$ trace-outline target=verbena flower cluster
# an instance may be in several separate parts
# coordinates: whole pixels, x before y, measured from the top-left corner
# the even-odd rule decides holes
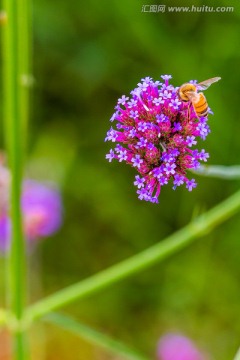
[[[25,180],[23,183],[22,197],[21,202],[23,222],[23,228],[26,239],[28,243],[32,243],[40,239],[50,236],[58,230],[62,222],[62,203],[61,196],[58,190],[51,185],[42,183],[32,180]],[[7,168],[0,165],[0,250],[5,251],[9,248],[11,236],[11,224],[9,216],[9,196],[10,174]]]
[[[137,170],[139,174],[135,178],[134,184],[137,188],[138,199],[158,203],[158,199],[160,192],[162,186],[168,184],[172,179],[174,191],[179,186],[185,184],[186,188],[190,191],[197,185],[193,178],[189,179],[187,176],[187,169],[197,169],[200,165],[200,161],[206,162],[209,155],[204,149],[198,150],[192,147],[197,144],[197,138],[205,139],[210,131],[207,121],[207,117],[202,117],[198,118],[191,103],[180,100],[178,93],[179,88],[169,84],[172,75],[163,75],[162,78],[165,82],[154,81],[149,77],[143,79],[131,93],[130,97],[123,95],[118,101],[113,115],[110,120],[112,122],[116,121],[116,130],[112,126],[107,133],[105,141],[111,141],[116,144],[115,148],[110,150],[106,157],[110,162],[114,159],[129,164]]]

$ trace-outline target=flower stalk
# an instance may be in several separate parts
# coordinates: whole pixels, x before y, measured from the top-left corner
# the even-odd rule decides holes
[[[197,170],[193,170],[191,171],[197,175],[201,175],[201,176],[217,178],[229,180],[240,179],[240,166],[238,165],[227,166],[217,165],[201,165]]]
[[[201,236],[206,234],[219,224],[226,220],[240,210],[240,190],[207,212],[200,216],[183,228],[168,237],[164,240],[152,246],[138,254],[90,277],[55,293],[29,307],[26,313],[26,320],[30,322],[45,315],[50,312],[82,298],[97,292],[117,282],[143,270],[163,260],[179,251]]]
[[[26,144],[26,129],[28,117],[28,88],[22,80],[29,72],[29,24],[30,18],[29,13],[29,0],[4,0],[3,6],[6,14],[6,20],[4,24],[3,51],[3,77],[5,138],[8,154],[8,159],[11,172],[10,199],[10,212],[12,227],[12,232],[11,245],[8,260],[8,273],[7,304],[12,315],[11,323],[16,325],[10,328],[13,334],[13,357],[17,360],[26,360],[28,357],[24,331],[18,326],[21,322],[23,317],[27,300],[26,279],[26,262],[25,243],[22,229],[21,196],[22,179],[24,158],[24,151]]]

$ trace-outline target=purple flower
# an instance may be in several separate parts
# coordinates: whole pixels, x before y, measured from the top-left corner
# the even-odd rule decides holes
[[[113,158],[117,158],[121,162],[125,162],[136,169],[139,174],[134,184],[137,188],[137,192],[139,199],[156,203],[162,187],[172,181],[173,189],[184,184],[189,191],[196,187],[196,183],[194,179],[188,179],[187,175],[188,169],[195,169],[200,166],[200,161],[207,161],[209,155],[204,149],[199,152],[193,148],[196,145],[199,138],[205,139],[210,131],[207,121],[207,117],[198,118],[192,105],[190,102],[183,102],[179,97],[178,92],[178,88],[170,84],[171,75],[163,75],[164,84],[158,81],[154,82],[150,77],[144,78],[135,89],[130,92],[130,98],[124,96],[118,100],[116,111],[111,119],[117,120],[115,131],[112,126],[107,133],[106,141],[116,142],[117,146],[105,157],[111,162]]]
[[[169,164],[171,163],[166,163],[165,168],[164,166],[164,170],[166,174],[167,175],[171,174],[173,175],[175,174],[175,170],[174,169],[176,168],[176,164],[175,163]]]
[[[50,236],[58,230],[61,224],[62,220],[62,209],[61,198],[59,192],[54,188],[38,182],[32,180],[28,180],[24,182],[22,198],[22,207],[24,223],[25,234],[29,240],[35,240],[39,238]]]
[[[179,110],[179,109],[181,105],[181,101],[178,100],[180,99],[172,99],[169,105],[169,106],[173,107],[174,110]]]
[[[43,184],[32,180],[28,180],[24,182],[23,186],[21,203],[23,219],[23,228],[26,238],[30,242],[32,242],[42,238],[50,236],[58,230],[62,222],[62,203],[59,191],[52,186]],[[11,236],[11,224],[8,215],[8,208],[4,212],[2,211],[0,215],[0,249],[4,250],[8,249]]]
[[[160,360],[206,360],[206,358],[196,347],[192,341],[188,338],[182,335],[178,334],[167,334],[161,338],[158,344],[157,353],[157,359]]]
[[[137,143],[138,144],[136,144],[138,148],[142,148],[147,146],[148,142],[147,144],[147,139],[146,139],[143,137],[141,137]]]
[[[159,105],[163,103],[164,103],[164,102],[161,97],[159,98],[155,98],[153,101],[154,104],[158,106]]]
[[[143,187],[144,187],[145,178],[144,180],[144,178],[140,178],[139,174],[138,176],[137,174],[135,178],[136,179],[134,183],[134,185],[136,185],[139,189]]]
[[[120,104],[124,105],[129,99],[129,97],[127,97],[124,95],[118,100],[118,104]]]
[[[117,111],[116,113],[114,113],[110,119],[111,123],[112,122],[117,119],[118,113]]]
[[[11,227],[9,217],[5,213],[0,215],[0,251],[4,251],[3,252],[9,247],[9,242],[11,234]]]
[[[140,200],[144,200],[148,201],[148,196],[149,198],[148,193],[148,191],[144,188],[140,188],[140,190],[137,190],[138,197]]]
[[[131,99],[128,103],[128,107],[131,108],[136,106],[137,104],[137,100]]]
[[[146,82],[143,78],[142,83],[138,83],[139,90],[144,92],[145,91],[147,90],[148,86],[148,81]]]
[[[166,176],[161,176],[159,180],[159,182],[161,186],[169,184],[168,183],[168,177]]]
[[[130,116],[135,119],[138,118],[138,111],[137,110],[133,111],[135,110],[130,110]]]
[[[145,122],[140,121],[137,126],[137,130],[141,132],[143,132],[147,130],[148,128],[148,124]]]
[[[143,78],[140,80],[146,83],[148,83],[152,82],[152,78],[150,77],[145,77],[147,78]]]
[[[196,139],[195,141],[195,136],[187,136],[186,139],[186,144],[190,147],[192,147],[192,145],[196,145],[197,143]]]
[[[173,185],[174,183],[173,189],[175,190],[177,186],[179,186],[183,184],[185,179],[184,180],[184,176],[177,174],[176,174],[174,178],[174,180]]]
[[[173,127],[174,131],[177,131],[175,132],[180,131],[182,130],[182,127],[180,123],[178,122],[174,122],[174,126]]]
[[[205,119],[200,119],[200,121],[197,127],[196,128],[197,131],[198,129],[199,135],[203,140],[205,140],[207,135],[210,133],[210,129],[208,125],[205,121]]]
[[[127,150],[123,149],[125,150],[122,150],[120,151],[118,156],[119,162],[126,161],[127,159]]]
[[[209,154],[205,152],[205,151],[203,148],[199,154],[199,159],[205,162],[206,162],[209,157]]]
[[[118,136],[117,131],[115,131],[112,127],[107,133],[107,138],[106,136],[105,141],[109,141],[116,142]]]
[[[106,159],[108,159],[110,163],[115,157],[115,154],[113,150],[111,149],[109,153],[109,154],[106,155]]]
[[[137,132],[135,128],[133,128],[129,131],[128,135],[130,138],[134,138],[137,134]]]
[[[164,100],[166,100],[171,99],[172,95],[171,93],[166,90],[164,90],[164,91],[160,93],[160,94]]]
[[[136,156],[132,158],[132,163],[134,167],[140,168],[141,164],[142,162],[143,164],[143,159],[141,159],[140,155],[134,155]]]
[[[192,180],[187,180],[186,184],[186,188],[190,191],[193,191],[191,190],[197,186],[197,184],[194,179],[190,179]]]
[[[169,120],[168,116],[167,116],[163,114],[157,114],[156,117],[156,122],[159,123],[163,123],[168,121]]]
[[[161,77],[162,79],[167,81],[168,80],[172,78],[172,76],[170,75],[162,75]]]

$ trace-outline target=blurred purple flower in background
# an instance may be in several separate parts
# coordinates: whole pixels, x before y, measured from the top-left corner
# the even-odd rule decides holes
[[[25,234],[28,240],[32,241],[38,238],[46,237],[56,232],[59,228],[61,224],[62,217],[61,204],[61,198],[59,192],[54,188],[40,183],[32,180],[28,180],[24,182],[22,198],[22,206],[24,225]]]
[[[157,353],[157,359],[160,360],[207,360],[205,356],[198,350],[192,341],[188,338],[180,334],[169,333],[161,338],[158,344]]]
[[[54,187],[52,185],[46,184],[31,180],[25,180],[23,184],[22,197],[21,201],[23,221],[23,227],[25,236],[28,242],[33,242],[39,239],[50,236],[58,230],[62,222],[62,205],[61,196],[58,190]],[[10,173],[6,168],[0,165],[0,250],[4,251],[8,249],[11,236],[11,226],[10,219],[8,215],[9,209],[9,193]]]
[[[0,217],[0,251],[4,251],[8,248],[10,236],[10,221],[9,217],[5,214],[1,214]]]

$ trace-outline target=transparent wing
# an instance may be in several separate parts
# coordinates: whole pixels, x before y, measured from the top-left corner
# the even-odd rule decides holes
[[[194,103],[198,102],[200,98],[200,94],[196,92],[192,91],[188,91],[187,93],[186,91],[186,95],[190,101]]]
[[[220,77],[214,77],[199,83],[198,85],[197,83],[197,89],[200,90],[206,90],[211,84],[220,80],[222,78]]]

